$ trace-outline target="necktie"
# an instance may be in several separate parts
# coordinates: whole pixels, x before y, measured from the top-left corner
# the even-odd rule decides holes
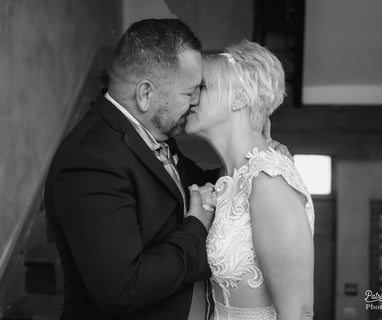
[[[164,141],[167,145],[168,145],[172,156],[175,157],[177,154],[178,150],[176,142],[174,138],[170,138]]]
[[[169,173],[173,180],[176,184],[182,195],[184,206],[184,213],[186,213],[186,201],[185,194],[180,178],[179,174],[177,170],[175,161],[173,156],[170,151],[170,148],[168,144],[164,142],[160,142],[160,147],[156,150],[160,160],[162,163],[167,172]]]

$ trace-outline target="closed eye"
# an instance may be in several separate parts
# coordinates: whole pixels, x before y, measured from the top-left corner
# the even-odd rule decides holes
[[[199,89],[202,90],[203,90],[207,88],[206,83],[205,84],[204,80],[202,80],[199,86]]]

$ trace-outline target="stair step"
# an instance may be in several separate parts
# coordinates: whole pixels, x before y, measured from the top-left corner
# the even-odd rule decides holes
[[[32,263],[56,263],[58,260],[59,262],[57,250],[54,244],[50,243],[44,243],[46,244],[41,244],[27,251],[25,257],[25,264]]]
[[[30,294],[23,297],[11,305],[5,307],[0,315],[0,320],[58,320],[61,314],[63,299],[63,295],[52,295],[34,294]]]
[[[63,288],[62,273],[61,266],[57,251],[54,244],[50,243],[46,243],[35,247],[31,249],[26,253],[24,261],[25,269],[25,288],[27,293],[46,294],[54,294],[58,292],[62,292]]]

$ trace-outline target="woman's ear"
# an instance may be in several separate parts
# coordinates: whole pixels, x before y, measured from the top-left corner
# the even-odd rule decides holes
[[[240,91],[236,93],[235,92],[235,96],[231,109],[233,111],[237,111],[243,109],[247,107],[249,102],[248,96],[243,92],[245,91]]]
[[[153,90],[153,84],[148,80],[142,80],[137,84],[136,89],[136,98],[138,107],[140,111],[144,113],[148,111],[149,110],[150,100],[152,98]]]

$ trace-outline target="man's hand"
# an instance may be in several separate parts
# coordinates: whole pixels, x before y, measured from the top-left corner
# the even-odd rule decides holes
[[[187,216],[193,216],[201,221],[202,223],[205,227],[208,232],[210,228],[213,220],[214,214],[214,210],[206,210],[203,205],[202,196],[201,192],[199,190],[198,186],[194,185],[189,188],[190,190],[190,208],[187,214]]]
[[[271,123],[269,118],[268,118],[263,128],[262,134],[266,141],[269,143],[270,147],[281,154],[287,156],[293,163],[293,157],[286,146],[277,141],[272,139],[271,136]]]

